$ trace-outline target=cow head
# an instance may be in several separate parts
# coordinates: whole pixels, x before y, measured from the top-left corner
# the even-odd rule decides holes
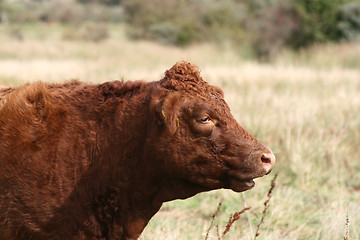
[[[152,101],[151,107],[160,130],[157,145],[161,145],[158,155],[162,157],[167,174],[171,177],[197,186],[203,191],[221,188],[228,188],[238,192],[250,189],[255,185],[253,179],[263,176],[271,171],[275,162],[275,157],[273,153],[238,124],[230,112],[229,107],[224,99],[223,92],[220,88],[210,85],[201,78],[198,68],[190,63],[181,62],[176,64],[165,73],[165,77],[157,83],[159,92]]]

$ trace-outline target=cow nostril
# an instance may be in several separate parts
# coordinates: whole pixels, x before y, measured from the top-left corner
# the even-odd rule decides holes
[[[267,163],[271,164],[271,158],[269,158],[266,154],[262,154],[261,159],[262,162],[266,164]]]
[[[275,155],[271,152],[267,153],[262,153],[261,158],[261,162],[262,162],[264,167],[266,171],[266,173],[269,173],[272,169],[275,163]]]

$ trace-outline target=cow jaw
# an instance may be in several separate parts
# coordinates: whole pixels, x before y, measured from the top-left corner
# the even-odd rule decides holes
[[[226,181],[227,181],[227,188],[232,190],[236,192],[241,192],[246,191],[252,189],[255,185],[254,179],[262,177],[267,173],[263,170],[247,169],[246,167],[242,166],[243,167],[238,167],[230,166],[228,165]]]

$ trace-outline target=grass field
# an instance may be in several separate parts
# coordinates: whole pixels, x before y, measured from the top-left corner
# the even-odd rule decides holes
[[[0,31],[0,84],[14,86],[31,81],[59,82],[75,78],[88,82],[100,82],[118,79],[133,80],[158,80],[176,61],[185,60],[197,64],[200,68],[204,79],[212,84],[221,86],[234,115],[241,124],[261,141],[271,147],[278,159],[274,172],[279,174],[267,214],[257,239],[297,239],[301,240],[324,239],[344,239],[348,228],[350,240],[360,239],[360,44],[348,44],[317,46],[299,53],[283,52],[271,63],[259,63],[241,58],[237,51],[226,45],[220,46],[205,44],[182,49],[141,41],[133,43],[124,37],[122,26],[110,27],[110,38],[102,42],[66,41],[61,37],[65,27],[54,25],[37,25],[33,26],[1,26]],[[224,239],[254,239],[255,231],[263,210],[263,205],[273,174],[257,180],[255,188],[248,192],[235,193],[225,189],[199,194],[193,198],[166,203],[145,229],[140,239],[204,239],[214,213],[219,202],[223,202],[214,224],[223,230],[231,213],[248,206],[253,207],[241,216]],[[16,39],[11,33],[13,29],[22,33],[23,40]],[[216,226],[210,231],[209,239],[217,239]],[[347,214],[350,222],[346,228]]]

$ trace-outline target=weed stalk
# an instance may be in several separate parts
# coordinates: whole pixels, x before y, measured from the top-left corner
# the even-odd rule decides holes
[[[264,210],[263,210],[261,219],[258,225],[257,224],[256,232],[254,238],[254,240],[260,235],[260,228],[262,224],[264,221],[265,216],[267,211],[269,207],[269,203],[271,199],[272,195],[272,192],[276,185],[276,181],[278,174],[277,172],[271,182],[271,186],[268,192],[267,197],[264,203]]]
[[[209,239],[208,238],[209,233],[213,225],[214,220],[217,215],[222,204],[222,201],[220,201],[217,208],[215,212],[212,216],[212,219],[209,227],[206,234],[205,240]]]
[[[344,240],[349,240],[349,214],[347,210],[346,220],[345,231],[345,233]]]

